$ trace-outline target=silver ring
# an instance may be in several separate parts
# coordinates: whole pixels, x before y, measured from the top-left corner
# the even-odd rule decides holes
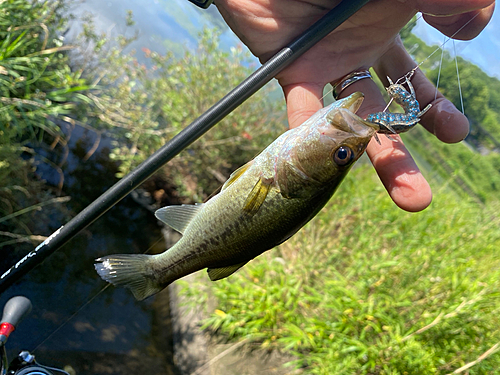
[[[352,84],[360,80],[367,78],[372,78],[371,74],[370,74],[369,70],[362,70],[360,71],[356,71],[349,74],[345,76],[338,81],[332,84],[333,88],[333,97],[337,100],[342,91]]]

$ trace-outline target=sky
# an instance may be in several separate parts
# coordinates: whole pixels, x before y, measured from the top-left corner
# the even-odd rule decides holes
[[[488,75],[500,78],[500,8],[497,7],[490,22],[480,35],[471,41],[455,41],[457,54],[481,67]],[[426,24],[424,20],[420,18],[413,32],[428,44],[436,44],[441,45],[444,41],[444,36],[438,31]],[[453,54],[453,44],[450,39],[445,45],[445,49],[449,50]]]

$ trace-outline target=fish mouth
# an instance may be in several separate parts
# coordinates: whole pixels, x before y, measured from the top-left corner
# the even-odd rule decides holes
[[[379,125],[365,120],[356,114],[357,111],[363,103],[364,95],[362,92],[356,92],[336,102],[338,111],[332,112],[332,119],[338,127],[343,128],[342,130],[362,136],[367,137],[371,137],[373,133],[381,129]]]
[[[358,110],[362,104],[364,99],[364,94],[361,92],[355,92],[347,97],[339,100],[339,102],[338,100],[339,108],[343,108],[348,110],[355,114]]]

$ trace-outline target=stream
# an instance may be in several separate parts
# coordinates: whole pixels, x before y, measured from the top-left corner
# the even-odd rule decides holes
[[[172,331],[170,323],[169,295],[167,288],[155,297],[138,303],[127,289],[110,287],[98,277],[93,266],[94,258],[112,253],[140,253],[152,248],[152,252],[162,252],[165,248],[160,226],[152,213],[129,196],[122,201],[37,267],[0,297],[1,306],[12,296],[23,295],[31,299],[34,308],[12,336],[7,346],[11,360],[21,350],[33,350],[38,362],[50,366],[72,368],[76,374],[120,374],[141,372],[173,374],[172,355]],[[63,196],[70,195],[72,199],[61,207],[47,207],[43,215],[39,212],[34,212],[35,217],[40,216],[37,227],[32,229],[34,233],[51,233],[65,223],[69,216],[74,216],[115,182],[116,164],[108,159],[110,139],[103,136],[95,153],[85,162],[85,157],[94,144],[96,133],[77,127],[72,131],[68,155],[62,147],[56,147],[55,151],[36,149],[40,155],[56,163],[65,156]],[[38,160],[37,174],[50,185],[57,186],[61,177],[53,165],[45,160]],[[4,258],[2,268],[6,268],[15,259],[22,257],[25,246]]]

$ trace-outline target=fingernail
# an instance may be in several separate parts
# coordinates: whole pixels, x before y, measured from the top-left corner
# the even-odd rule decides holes
[[[446,100],[441,100],[443,101],[440,101],[436,104],[434,104],[436,113],[437,114],[441,117],[442,116],[441,120],[444,122],[448,122],[457,110],[456,108],[450,101]]]

